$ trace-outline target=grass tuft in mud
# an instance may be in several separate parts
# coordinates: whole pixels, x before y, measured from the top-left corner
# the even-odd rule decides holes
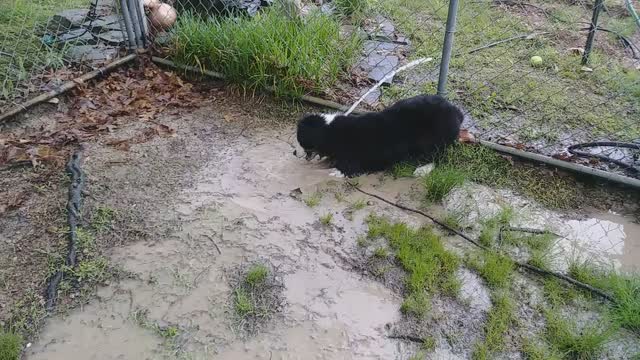
[[[556,307],[566,305],[575,300],[579,295],[577,291],[573,288],[569,287],[562,283],[558,279],[554,278],[545,278],[543,281],[543,296],[552,307]]]
[[[561,314],[554,310],[547,309],[545,312],[546,324],[546,339],[550,345],[567,359],[598,359],[604,349],[604,345],[609,341],[615,330],[611,324],[603,323],[590,324],[580,329],[575,324],[564,318]]]
[[[428,176],[424,178],[424,185],[426,192],[426,197],[429,202],[437,202],[442,200],[454,187],[462,185],[468,178],[466,173],[454,167],[440,165],[435,167],[433,171]]]
[[[0,329],[0,360],[19,360],[22,349],[22,340],[21,336],[11,332],[6,332]]]
[[[164,350],[164,356],[161,358],[178,358],[182,359],[181,355],[185,355],[185,351],[182,343],[180,339],[184,333],[178,325],[166,324],[161,325],[157,322],[153,321],[149,318],[149,309],[141,308],[136,308],[130,315],[130,319],[137,325],[150,331],[162,339]]]
[[[492,301],[492,307],[487,315],[487,319],[484,330],[484,342],[477,343],[473,353],[473,359],[491,359],[490,354],[503,349],[505,337],[510,327],[514,321],[514,306],[513,302],[506,293],[499,292],[493,294]]]
[[[242,335],[255,335],[262,327],[265,323],[281,310],[282,298],[281,292],[283,287],[281,283],[270,267],[261,263],[257,263],[237,270],[231,275],[235,284],[233,287],[231,303],[236,320],[235,322],[238,329]]]
[[[521,352],[525,360],[562,360],[563,358],[558,352],[551,349],[547,346],[547,344],[541,341],[533,341],[530,339],[523,339],[523,343]]]
[[[320,217],[320,223],[325,226],[327,226],[331,225],[333,218],[333,214],[329,213],[326,214]]]
[[[640,276],[637,274],[625,274],[619,273],[613,270],[607,270],[601,269],[586,262],[572,262],[569,268],[569,274],[576,279],[583,282],[608,292],[614,297],[615,301],[610,307],[608,317],[617,324],[635,332],[640,334]]]
[[[425,178],[425,183],[428,201],[439,201],[444,197],[455,187],[460,185],[466,181],[472,181],[489,186],[501,188],[510,188],[537,201],[546,207],[555,208],[569,208],[579,206],[581,199],[573,179],[553,173],[543,175],[539,168],[529,167],[522,164],[515,165],[492,149],[480,145],[458,144],[448,148],[443,155],[436,162],[436,166],[430,175]]]
[[[312,208],[318,206],[323,197],[323,193],[319,191],[317,191],[312,194],[304,198],[303,197],[303,201],[307,206]]]
[[[389,171],[392,176],[396,179],[401,178],[408,178],[413,177],[414,172],[416,168],[415,164],[413,164],[406,162],[401,162],[403,163],[394,164],[394,165]]]
[[[512,260],[506,256],[492,252],[484,251],[468,258],[467,262],[470,267],[477,271],[480,276],[485,280],[490,287],[495,288],[507,288],[513,275],[515,266]]]
[[[405,281],[407,297],[402,309],[406,314],[421,315],[428,310],[428,295],[439,291],[447,295],[456,296],[460,288],[460,283],[455,274],[461,262],[456,255],[445,249],[439,236],[429,228],[412,229],[403,223],[393,223],[380,217],[370,216],[367,221],[369,227],[368,238],[373,239],[380,237],[387,239],[394,253],[397,260],[406,272],[406,277]]]

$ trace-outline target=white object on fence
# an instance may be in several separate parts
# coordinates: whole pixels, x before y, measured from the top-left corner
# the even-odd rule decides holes
[[[389,73],[370,89],[353,104],[344,115],[348,115],[355,110],[360,103],[370,94],[395,75],[400,72],[418,65],[423,63],[432,61],[434,59],[430,57],[428,58],[421,58],[413,61]]]

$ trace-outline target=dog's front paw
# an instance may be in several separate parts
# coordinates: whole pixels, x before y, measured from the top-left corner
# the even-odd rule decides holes
[[[328,175],[333,176],[339,178],[344,178],[345,176],[340,170],[336,169],[335,169]]]

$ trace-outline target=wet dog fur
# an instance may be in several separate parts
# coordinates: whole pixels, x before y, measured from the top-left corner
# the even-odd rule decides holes
[[[317,156],[327,157],[340,172],[348,177],[385,170],[398,163],[409,161],[433,161],[438,152],[455,142],[459,135],[460,127],[464,117],[460,109],[438,95],[421,95],[399,101],[382,111],[355,115],[329,114],[308,114],[298,121],[297,140],[306,153],[307,161]]]

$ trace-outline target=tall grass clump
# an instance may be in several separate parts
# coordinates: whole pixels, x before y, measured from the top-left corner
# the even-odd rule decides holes
[[[624,327],[640,335],[640,276],[635,273],[620,273],[610,269],[601,269],[585,261],[571,263],[569,269],[569,275],[578,280],[606,291],[614,297],[615,301],[610,307],[609,316],[616,324]]]
[[[9,332],[5,332],[0,328],[0,360],[19,360],[22,348],[22,339],[19,335]]]
[[[312,13],[302,19],[289,17],[282,11],[276,7],[260,12],[255,17],[221,18],[204,19],[192,14],[184,14],[176,25],[173,39],[172,58],[180,63],[222,73],[228,80],[239,83],[251,89],[270,87],[280,96],[298,96],[310,92],[320,92],[332,86],[338,79],[354,62],[362,44],[361,39],[355,35],[350,35],[346,38],[340,34],[340,23],[335,19],[319,12]]]
[[[380,237],[386,238],[398,262],[406,272],[406,298],[401,308],[402,313],[419,317],[423,316],[430,308],[430,300],[429,296],[438,293],[454,297],[458,295],[461,286],[456,274],[460,264],[459,258],[453,253],[444,248],[439,236],[429,228],[413,229],[403,223],[393,223],[386,219],[372,215],[366,220],[369,228],[367,236],[370,240]]]
[[[346,16],[360,16],[364,14],[368,7],[368,3],[367,0],[335,0],[332,2],[339,14]]]

